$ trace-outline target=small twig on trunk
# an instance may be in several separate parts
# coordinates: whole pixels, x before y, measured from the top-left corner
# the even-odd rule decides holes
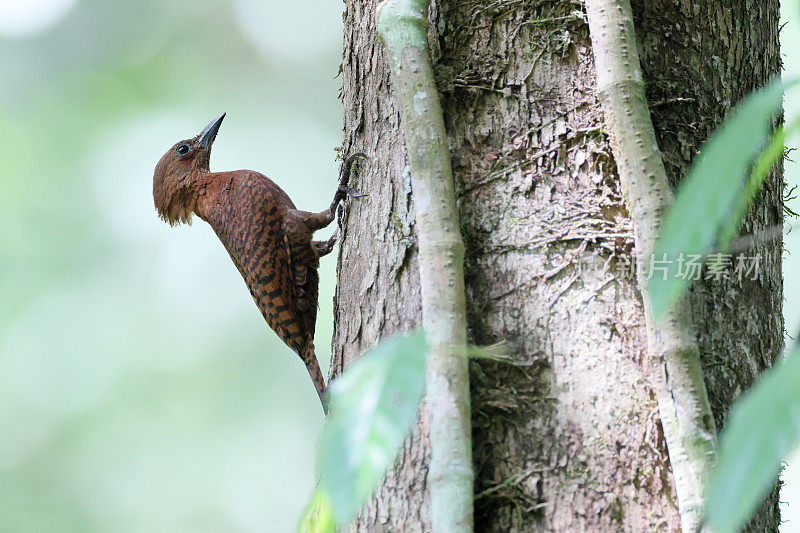
[[[668,448],[676,489],[683,533],[693,533],[703,527],[704,487],[716,456],[716,429],[708,398],[697,344],[689,312],[689,304],[685,299],[677,304],[663,322],[655,323],[652,316],[646,284],[647,259],[652,251],[666,211],[674,199],[658,147],[646,98],[629,0],[585,0],[597,74],[597,92],[605,113],[605,122],[633,225],[635,246],[639,254],[638,282],[644,303],[649,354],[652,358],[660,413]]]
[[[431,461],[427,478],[431,497],[431,530],[435,533],[466,533],[473,529],[473,474],[471,452],[470,396],[466,336],[466,314],[463,269],[464,246],[459,229],[452,169],[440,102],[435,83],[427,45],[427,16],[429,0],[387,0],[380,4],[377,14],[377,27],[389,56],[391,77],[398,104],[410,171],[418,232],[419,264],[424,324],[428,341],[427,402],[430,419]]]

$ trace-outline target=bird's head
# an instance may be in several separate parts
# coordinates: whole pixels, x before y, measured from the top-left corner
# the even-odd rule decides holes
[[[155,167],[153,182],[153,194],[156,210],[163,219],[173,225],[179,222],[189,222],[195,207],[197,198],[197,179],[209,171],[209,164],[211,148],[226,113],[224,113],[212,121],[197,137],[178,142],[167,151]]]

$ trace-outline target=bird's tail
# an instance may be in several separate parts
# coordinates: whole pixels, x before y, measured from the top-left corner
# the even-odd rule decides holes
[[[317,359],[315,354],[315,350],[313,342],[309,342],[307,347],[304,352],[302,358],[320,399],[324,413],[327,417],[328,411],[326,385]]]

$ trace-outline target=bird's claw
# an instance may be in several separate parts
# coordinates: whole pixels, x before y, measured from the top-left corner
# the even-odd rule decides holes
[[[345,159],[345,165],[350,165],[358,159],[367,159],[368,157],[365,153],[361,152],[357,152],[352,154],[351,154],[346,158]]]
[[[355,198],[360,198],[370,196],[366,193],[362,193],[351,187],[347,185],[341,185],[337,188],[342,197],[349,196]]]
[[[343,216],[343,208],[339,203],[348,196],[355,198],[361,198],[369,195],[362,193],[349,185],[349,180],[351,176],[352,168],[353,163],[358,159],[365,159],[368,157],[363,153],[359,153],[350,154],[345,160],[340,170],[340,181],[331,206],[331,213],[336,213],[337,223],[341,229]]]

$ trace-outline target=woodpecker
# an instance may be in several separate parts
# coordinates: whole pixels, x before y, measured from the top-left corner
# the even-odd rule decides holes
[[[319,259],[332,251],[339,230],[328,241],[312,241],[313,233],[330,225],[342,200],[348,196],[357,198],[364,196],[348,185],[353,164],[356,159],[367,157],[359,152],[346,158],[341,168],[339,185],[329,208],[317,213],[298,210],[287,194],[273,181],[261,173],[250,170],[211,172],[209,166],[211,149],[226,113],[222,113],[195,137],[177,142],[164,155],[155,167],[153,182],[154,205],[160,217],[171,225],[190,222],[192,215],[197,215],[211,226],[231,257],[267,323],[290,348],[299,355],[306,367],[327,415],[326,386],[314,350],[314,332],[318,305]]]

